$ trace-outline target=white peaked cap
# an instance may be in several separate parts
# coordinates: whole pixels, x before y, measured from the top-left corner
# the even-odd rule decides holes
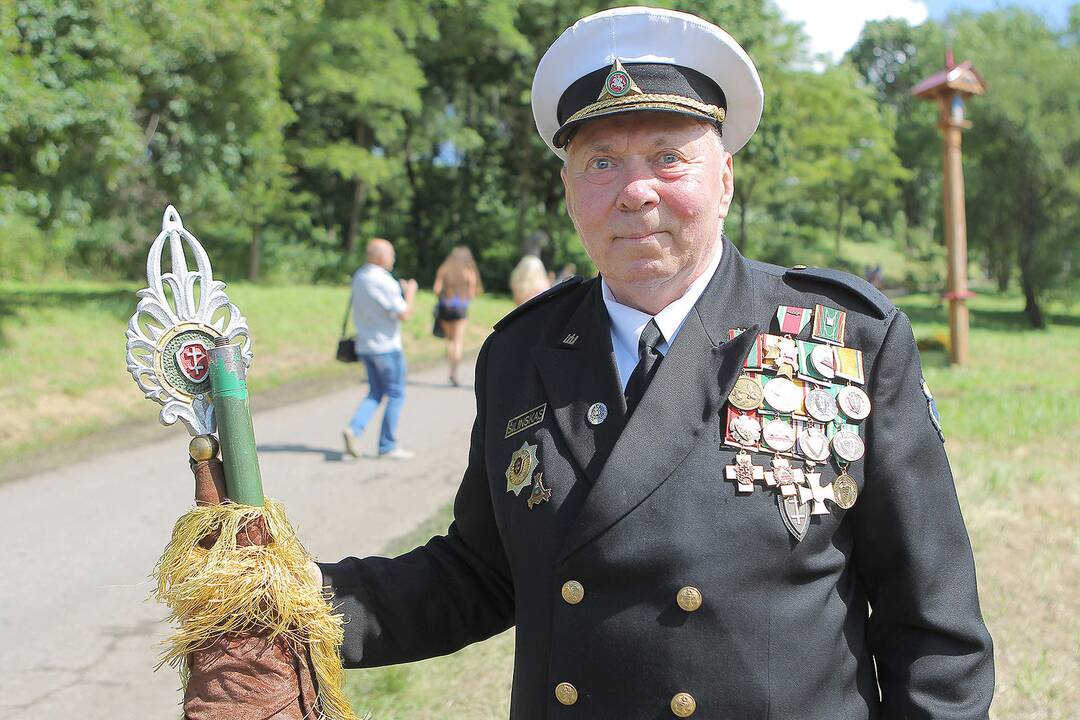
[[[568,118],[559,119],[559,103],[570,86],[586,76],[612,67],[617,60],[623,64],[631,77],[636,73],[633,64],[670,65],[698,72],[719,86],[726,106],[720,113],[725,148],[733,153],[744,146],[756,130],[763,110],[764,93],[756,68],[742,47],[721,28],[692,14],[646,7],[625,7],[603,11],[578,20],[551,45],[540,61],[532,84],[532,107],[537,130],[552,151],[562,159],[566,158],[565,150],[555,142],[555,137]],[[596,117],[630,111],[656,109],[655,103],[622,103],[618,109],[597,113]],[[644,90],[643,99],[672,96],[654,94],[668,92],[662,86]],[[595,91],[602,92],[604,80],[602,73]]]

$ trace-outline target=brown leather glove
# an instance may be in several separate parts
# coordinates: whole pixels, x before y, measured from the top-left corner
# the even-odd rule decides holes
[[[262,635],[229,635],[218,639],[206,648],[192,653],[188,658],[190,677],[184,694],[185,720],[314,720],[320,716],[317,710],[315,676],[307,649],[298,655],[285,638],[279,637],[272,642]],[[195,496],[197,505],[219,504],[225,497],[224,474],[221,462],[215,457],[208,460],[192,461],[191,465],[195,478]],[[237,535],[237,545],[265,545],[271,540],[262,520],[243,527]],[[200,543],[209,549],[217,536],[209,536]]]

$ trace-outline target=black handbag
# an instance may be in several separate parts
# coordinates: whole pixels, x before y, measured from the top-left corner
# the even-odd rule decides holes
[[[336,350],[336,359],[341,362],[346,363],[351,363],[358,362],[359,358],[356,352],[355,345],[356,335],[346,336],[346,332],[348,328],[349,317],[352,309],[352,293],[350,292],[349,300],[347,305],[339,339]]]
[[[433,336],[439,338],[445,338],[446,336],[440,318],[440,313],[439,313],[441,301],[437,300],[435,305],[434,312],[432,332]]]

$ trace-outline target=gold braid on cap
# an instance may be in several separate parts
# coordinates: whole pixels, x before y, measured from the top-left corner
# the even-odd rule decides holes
[[[580,120],[613,108],[632,107],[648,110],[691,110],[720,122],[725,121],[726,113],[724,108],[714,105],[701,102],[681,95],[649,93],[644,93],[600,100],[586,106],[575,113],[565,121],[564,125]]]

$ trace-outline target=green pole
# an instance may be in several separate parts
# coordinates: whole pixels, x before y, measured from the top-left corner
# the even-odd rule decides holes
[[[226,493],[229,499],[240,504],[261,507],[265,504],[246,384],[246,373],[239,345],[228,344],[228,338],[220,337],[215,339],[215,347],[210,349],[210,379],[214,410],[218,427],[225,477]]]

